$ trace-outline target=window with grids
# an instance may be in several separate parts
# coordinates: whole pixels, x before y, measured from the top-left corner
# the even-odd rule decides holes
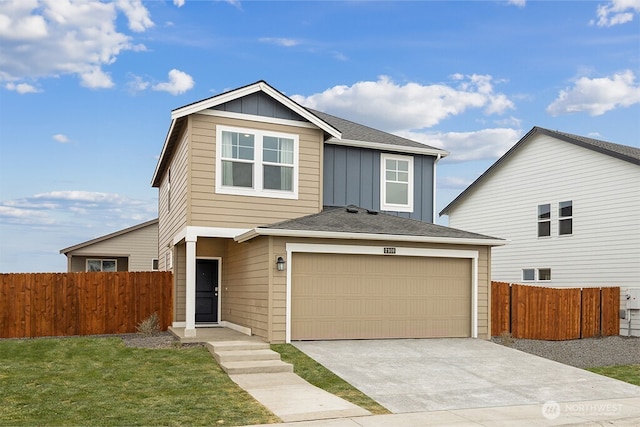
[[[559,203],[559,235],[571,235],[573,231],[572,222],[572,201],[565,201]]]
[[[413,158],[408,156],[381,154],[381,198],[380,209],[390,211],[409,212],[413,212]]]
[[[542,204],[538,206],[538,237],[547,237],[551,235],[551,204]]]
[[[298,136],[261,131],[218,126],[217,135],[217,155],[218,153],[216,184],[216,192],[224,194],[232,194],[284,198],[297,198],[298,151]]]

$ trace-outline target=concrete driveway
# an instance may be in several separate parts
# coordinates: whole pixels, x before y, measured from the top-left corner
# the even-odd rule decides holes
[[[481,339],[365,340],[294,342],[296,347],[368,395],[394,413],[398,413],[535,404],[550,402],[569,402],[640,397],[640,387],[602,376],[482,340]]]

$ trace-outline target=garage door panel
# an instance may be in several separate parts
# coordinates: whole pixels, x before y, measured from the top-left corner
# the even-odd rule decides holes
[[[470,337],[471,313],[471,261],[466,259],[330,254],[295,253],[292,262],[292,308],[291,331],[293,340],[318,339],[416,338],[423,337]]]

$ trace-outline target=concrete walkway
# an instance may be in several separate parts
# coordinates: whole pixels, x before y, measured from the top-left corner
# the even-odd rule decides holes
[[[284,422],[293,422],[311,420],[328,420],[345,417],[354,417],[370,415],[370,412],[345,400],[314,386],[293,373],[293,367],[289,364],[282,362],[279,354],[270,350],[268,344],[256,337],[252,337],[231,329],[221,327],[196,329],[196,337],[184,337],[184,328],[170,328],[170,331],[184,343],[204,343],[221,367],[232,380]]]
[[[640,398],[588,401],[555,403],[553,402],[542,405],[522,405],[498,407],[410,413],[355,417],[337,419],[278,424],[278,426],[299,427],[381,427],[394,426],[411,427],[434,426],[472,427],[479,426],[487,427],[576,426],[602,426],[635,427],[640,426]]]
[[[307,382],[294,373],[270,373],[266,374],[252,374],[230,375],[230,378],[283,421],[324,420],[345,417],[354,417],[370,415],[369,412],[345,400],[316,387]]]

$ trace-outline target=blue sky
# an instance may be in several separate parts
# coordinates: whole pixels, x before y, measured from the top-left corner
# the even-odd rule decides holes
[[[0,0],[0,272],[65,271],[67,259],[58,250],[157,216],[157,191],[149,185],[169,125],[171,109],[262,79],[304,105],[451,151],[438,167],[438,210],[447,204],[534,125],[640,147],[640,0],[588,1],[343,1],[138,1]]]

